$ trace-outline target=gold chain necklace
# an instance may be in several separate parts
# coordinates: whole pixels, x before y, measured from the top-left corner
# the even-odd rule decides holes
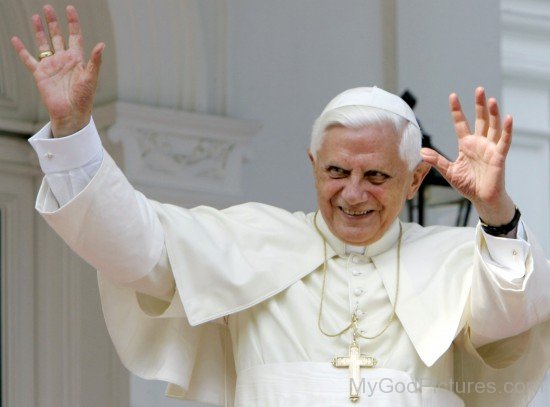
[[[327,332],[323,329],[321,324],[327,273],[328,264],[327,253],[327,242],[324,236],[318,227],[316,221],[319,211],[317,211],[314,216],[314,225],[319,235],[322,237],[324,245],[323,281],[322,286],[320,303],[318,317],[318,327],[321,333],[329,337],[338,337],[353,328],[353,343],[359,337],[366,339],[374,339],[380,336],[388,329],[396,314],[396,308],[399,290],[400,262],[400,253],[402,237],[402,226],[400,221],[399,224],[399,228],[400,226],[397,249],[397,263],[396,286],[392,312],[385,326],[376,335],[370,336],[364,335],[364,331],[359,331],[358,324],[357,310],[354,311],[352,315],[350,324],[348,325],[340,331],[332,334]]]

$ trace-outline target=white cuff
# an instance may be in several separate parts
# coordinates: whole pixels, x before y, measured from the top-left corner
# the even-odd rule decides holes
[[[523,222],[520,220],[517,230],[517,238],[496,237],[486,233],[481,229],[487,248],[488,253],[495,266],[501,266],[495,269],[496,273],[502,278],[509,281],[513,281],[525,277],[525,265],[530,249],[530,245],[527,241],[527,237]]]
[[[39,132],[29,139],[29,142],[37,153],[42,171],[46,174],[57,172],[66,171],[84,166],[95,156],[102,151],[102,146],[101,141],[93,120],[92,118],[89,123],[81,130],[69,136],[58,138],[52,138],[51,134],[50,123],[46,124]]]

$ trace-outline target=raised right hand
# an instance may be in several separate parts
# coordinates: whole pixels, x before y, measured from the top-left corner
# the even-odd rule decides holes
[[[11,41],[22,62],[33,75],[42,100],[50,116],[52,133],[54,137],[61,137],[75,133],[84,127],[89,123],[97,86],[102,52],[106,44],[98,43],[93,49],[89,60],[86,64],[84,60],[83,43],[78,14],[73,6],[67,6],[66,15],[69,29],[68,48],[66,46],[54,8],[46,4],[43,8],[46,22],[48,26],[49,36],[45,31],[40,16],[35,14],[32,18],[32,22],[39,53],[51,49],[49,43],[48,36],[51,40],[54,54],[39,61],[32,56],[23,43],[18,37],[13,37]]]

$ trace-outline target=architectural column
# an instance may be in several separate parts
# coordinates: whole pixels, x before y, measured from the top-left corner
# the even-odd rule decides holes
[[[550,251],[550,45],[547,40],[550,33],[550,4],[545,1],[534,1],[502,0],[502,58],[504,113],[512,113],[514,118],[514,138],[507,163],[507,186],[534,232],[548,255]]]

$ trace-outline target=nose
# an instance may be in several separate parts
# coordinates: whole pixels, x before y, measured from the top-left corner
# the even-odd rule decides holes
[[[341,193],[342,198],[351,206],[360,204],[367,201],[369,196],[367,189],[366,183],[362,182],[362,180],[353,179],[349,179],[349,181],[344,187]]]

